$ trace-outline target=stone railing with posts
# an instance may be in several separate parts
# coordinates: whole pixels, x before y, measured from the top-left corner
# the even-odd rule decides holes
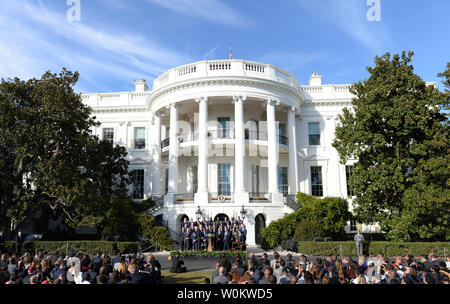
[[[177,82],[199,78],[219,76],[240,76],[258,78],[279,82],[294,88],[299,89],[300,87],[295,77],[291,74],[279,68],[272,65],[242,60],[215,60],[211,61],[202,61],[171,69],[153,81],[153,91]]]

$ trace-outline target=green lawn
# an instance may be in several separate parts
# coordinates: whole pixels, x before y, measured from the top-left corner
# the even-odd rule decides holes
[[[162,280],[162,284],[204,284],[204,279],[207,278],[211,279],[212,274],[212,270],[191,271],[189,271],[185,273],[175,274],[176,273],[171,273],[167,270],[163,270],[162,273],[163,278]]]

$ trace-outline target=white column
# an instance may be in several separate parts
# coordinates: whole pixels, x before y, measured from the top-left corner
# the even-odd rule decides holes
[[[234,118],[235,130],[235,192],[245,192],[245,180],[244,176],[245,172],[244,170],[245,164],[245,139],[244,124],[243,101],[246,99],[238,95],[233,97],[235,108],[235,114]]]
[[[157,196],[161,195],[160,187],[161,165],[161,119],[159,111],[156,111],[153,115],[153,141],[152,164],[152,195]]]
[[[277,136],[277,128],[275,118],[275,112],[276,100],[270,99],[267,103],[267,122],[268,144],[268,175],[269,187],[268,189],[270,193],[279,193],[278,184],[278,152],[279,142]]]
[[[248,193],[246,189],[245,180],[246,173],[245,168],[245,161],[246,157],[245,148],[245,130],[244,115],[243,104],[246,99],[246,96],[235,96],[233,97],[235,108],[234,124],[235,126],[235,164],[234,173],[235,179],[234,198],[234,202],[239,204],[243,204],[248,203],[249,199]]]
[[[198,172],[197,176],[198,182],[198,190],[195,196],[195,204],[203,204],[208,203],[209,198],[208,175],[208,164],[209,150],[208,127],[208,101],[207,97],[203,97],[195,99],[199,104],[199,113],[198,136]]]
[[[170,104],[170,131],[169,160],[168,165],[169,169],[168,186],[168,194],[172,195],[177,193],[178,175],[178,150],[179,146],[178,137],[178,106],[175,104]]]
[[[288,129],[289,151],[289,190],[290,194],[296,194],[298,190],[298,170],[297,153],[296,130],[295,111],[295,107],[291,107],[288,112]]]

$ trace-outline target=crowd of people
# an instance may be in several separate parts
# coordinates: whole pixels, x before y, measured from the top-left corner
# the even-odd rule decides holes
[[[252,252],[245,261],[238,254],[231,260],[224,256],[216,265],[216,269],[212,274],[212,279],[206,278],[204,283],[223,284],[450,284],[450,255],[443,261],[439,261],[433,253],[416,257],[409,255],[404,257],[398,256],[393,260],[382,255],[368,257],[360,256],[356,261],[349,257],[339,259],[335,256],[330,256],[326,258],[317,258],[312,261],[303,255],[296,261],[289,253],[285,260],[275,251],[273,259],[269,259],[267,254],[263,254],[262,258],[257,259]]]
[[[34,255],[27,253],[19,257],[16,252],[9,256],[5,253],[1,254],[0,259],[0,265],[1,269],[0,278],[0,284],[159,284],[161,281],[161,265],[154,255],[148,255],[146,259],[143,255],[119,255],[113,258],[104,254],[98,253],[91,258],[89,254],[81,252],[74,254],[64,255],[57,252],[50,254],[38,253]]]
[[[184,218],[184,219],[181,225],[180,238],[180,248],[185,251],[190,250],[206,250],[211,251],[234,250],[245,250],[247,234],[247,230],[240,217],[230,219],[226,216],[222,221],[218,216],[214,221],[210,218],[195,221],[191,218]]]

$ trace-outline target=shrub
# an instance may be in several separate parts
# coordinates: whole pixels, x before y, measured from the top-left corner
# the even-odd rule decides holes
[[[109,254],[117,254],[119,250],[122,253],[134,253],[138,251],[138,243],[134,242],[120,242],[98,241],[26,241],[23,245],[22,252],[29,252],[33,254],[37,252],[42,252],[51,253],[57,250],[61,253],[73,253],[78,251],[82,251],[91,254],[95,254],[98,252]],[[15,251],[15,241],[8,241],[5,246],[8,253],[11,253]]]
[[[158,247],[158,249],[167,250],[173,250],[173,241],[167,228],[161,226],[159,226],[152,228],[150,232],[151,238],[152,243],[156,243]]]
[[[297,203],[303,207],[276,221],[271,222],[268,226],[262,230],[262,248],[267,249],[272,248],[278,245],[283,241],[294,235],[295,229],[300,222],[305,221],[317,223],[321,225],[323,230],[323,234],[334,239],[343,239],[345,236],[345,226],[347,222],[351,217],[351,214],[348,210],[348,203],[346,199],[328,197],[322,199],[302,193],[297,193]]]
[[[324,237],[325,235],[324,236],[323,226],[319,223],[314,221],[308,220],[304,220],[299,223],[296,228],[294,236],[294,240],[299,241],[311,241],[316,237]]]
[[[298,244],[298,252],[303,254],[317,256],[341,255],[340,251],[342,247],[342,256],[355,256],[357,255],[355,243],[353,242],[319,242],[303,241],[299,241]]]
[[[411,254],[417,257],[423,254],[434,253],[438,256],[444,256],[444,247],[446,253],[450,247],[450,242],[410,242],[412,243],[404,242],[363,242],[363,253],[366,255],[374,255],[381,254],[392,257],[393,256]],[[355,256],[357,255],[355,243],[350,241],[348,242],[322,242],[300,241],[298,244],[298,252],[309,255],[323,255],[327,256],[335,254],[340,256],[342,248],[342,256]]]
[[[369,254],[373,254],[382,253],[388,256],[400,255],[404,256],[407,254],[411,254],[415,256],[418,256],[423,254],[427,254],[432,252],[440,256],[444,256],[444,247],[447,254],[450,247],[450,242],[371,242],[369,249]]]
[[[119,236],[121,240],[130,240],[134,241],[137,239],[138,227],[137,219],[137,214],[133,208],[133,202],[128,199],[119,197],[111,199],[109,209],[105,213],[100,229],[102,236],[105,240],[108,240],[115,236]]]
[[[154,217],[146,213],[142,213],[144,214],[138,214],[136,215],[136,219],[138,227],[138,233],[141,235],[150,239],[152,235],[152,229],[157,225],[155,220]]]

